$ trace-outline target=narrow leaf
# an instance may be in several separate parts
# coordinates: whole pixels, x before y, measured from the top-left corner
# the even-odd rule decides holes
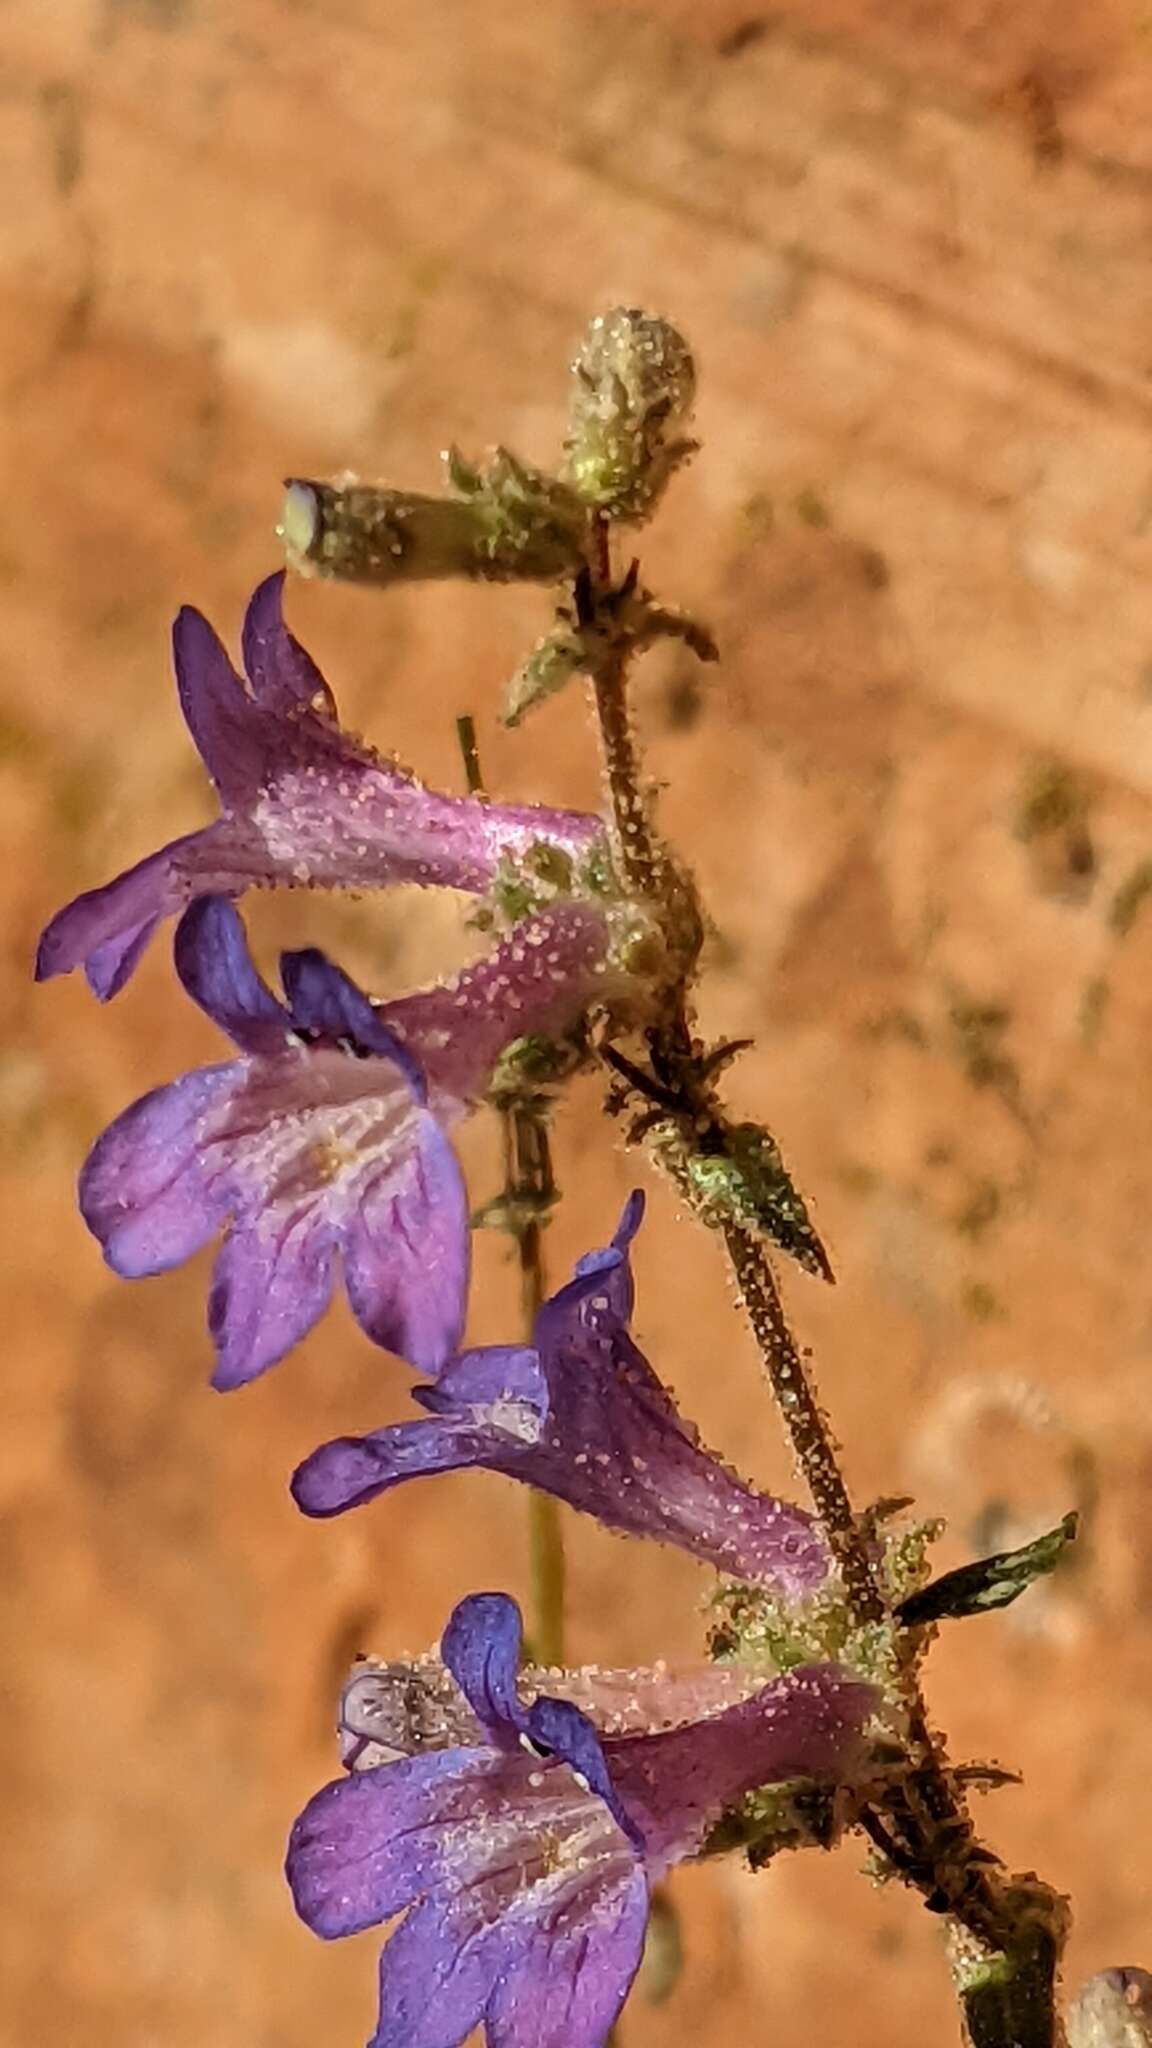
[[[1077,1532],[1078,1516],[1072,1511],[1053,1529],[1027,1545],[981,1559],[941,1576],[903,1601],[895,1612],[905,1627],[919,1626],[945,1619],[960,1618],[1011,1605],[1035,1580],[1052,1572]]]

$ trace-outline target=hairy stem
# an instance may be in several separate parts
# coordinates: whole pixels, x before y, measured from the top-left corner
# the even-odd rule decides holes
[[[810,1377],[788,1328],[772,1270],[762,1247],[751,1233],[733,1222],[723,1230],[730,1260],[800,1471],[811,1492],[842,1573],[855,1618],[862,1622],[879,1621],[885,1610],[869,1557],[841,1474],[834,1444]],[[612,808],[615,844],[624,879],[634,893],[667,910],[674,956],[683,954],[684,905],[692,894],[656,834],[627,699],[628,649],[610,648],[594,669],[592,678],[605,779]],[[656,1033],[665,1068],[676,1069],[691,1086],[692,1040],[687,1012],[686,976],[668,992],[666,1012]],[[602,529],[598,535],[598,569],[607,573],[607,549]],[[708,1089],[701,1084],[699,1108],[706,1108]]]
[[[1009,1877],[996,1857],[980,1843],[942,1742],[930,1728],[918,1674],[914,1639],[907,1639],[903,1661],[903,1697],[908,1730],[902,1766],[858,1814],[860,1824],[894,1872],[950,1923],[954,1979],[971,2048],[1061,2048],[1063,2033],[1056,2002],[1057,1971],[1068,1918],[1064,1900],[1036,1877]],[[670,958],[681,963],[678,979],[665,991],[661,1013],[647,1033],[655,1080],[649,1087],[650,1101],[680,1100],[688,1129],[706,1130],[715,1107],[712,1079],[692,1038],[688,995],[700,928],[691,886],[657,836],[625,693],[630,650],[604,634],[604,653],[589,662],[621,879],[664,917]],[[796,1459],[838,1564],[851,1619],[859,1627],[891,1618],[865,1530],[855,1514],[841,1471],[834,1436],[818,1401],[812,1377],[788,1325],[767,1249],[752,1229],[732,1218],[721,1221],[696,1202],[697,1211],[723,1235],[729,1261]],[[595,538],[591,603],[610,617],[613,597],[606,530]],[[626,1060],[615,1059],[615,1072],[646,1078]],[[678,1187],[691,1198],[691,1186],[672,1168]]]
[[[592,679],[605,778],[612,805],[614,847],[621,875],[633,894],[645,900],[659,901],[666,892],[669,862],[652,824],[650,797],[641,782],[638,753],[629,713],[625,684],[627,654],[615,649],[597,669]]]
[[[886,1607],[839,1466],[835,1442],[786,1319],[775,1276],[763,1249],[748,1229],[732,1222],[724,1227],[723,1234],[733,1272],[797,1461],[838,1564],[855,1619],[868,1623],[882,1621]]]

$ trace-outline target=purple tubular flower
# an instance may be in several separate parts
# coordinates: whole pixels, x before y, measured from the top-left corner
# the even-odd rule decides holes
[[[382,1663],[370,1659],[357,1664],[344,1687],[338,1719],[341,1759],[346,1768],[361,1770],[431,1749],[473,1745],[484,1738],[481,1725],[442,1659],[433,1652],[419,1659]],[[597,1666],[568,1669],[526,1667],[521,1675],[522,1685],[572,1701],[583,1710],[601,1735],[648,1734],[709,1717],[746,1699],[761,1687],[764,1676],[748,1665],[708,1663],[671,1671],[665,1664],[649,1669],[607,1669]]]
[[[637,1192],[628,1203],[611,1247],[580,1260],[574,1279],[542,1307],[531,1347],[488,1347],[465,1352],[450,1361],[434,1385],[419,1386],[414,1396],[434,1418],[391,1426],[362,1437],[338,1437],[309,1456],[293,1475],[292,1493],[304,1513],[324,1517],[358,1505],[411,1478],[475,1465],[519,1478],[594,1516],[612,1529],[678,1544],[701,1560],[744,1580],[770,1583],[784,1598],[797,1599],[821,1586],[831,1569],[829,1553],[811,1516],[752,1489],[701,1444],[628,1332],[634,1294],[628,1249],[642,1217],[643,1199]]]
[[[159,922],[206,893],[236,898],[251,886],[287,884],[363,889],[407,881],[482,893],[492,881],[501,858],[545,840],[573,855],[587,852],[603,828],[593,816],[535,806],[508,806],[437,794],[340,727],[330,690],[314,663],[288,630],[282,616],[283,571],[259,585],[248,606],[242,639],[247,683],[238,675],[216,633],[196,609],[182,608],[173,630],[174,664],[184,718],[221,800],[217,822],[171,842],[100,888],[83,893],[58,913],[40,938],[35,977],[45,980],[83,964],[93,991],[104,1001],[124,986]]]
[[[877,1700],[873,1689],[829,1665],[798,1670],[710,1718],[657,1734],[604,1737],[572,1702],[543,1694],[525,1707],[516,1684],[521,1634],[516,1604],[502,1595],[485,1593],[461,1602],[444,1633],[443,1655],[478,1724],[475,1741],[405,1757],[329,1784],[309,1803],[292,1830],[286,1869],[297,1910],[312,1931],[332,1940],[404,1914],[382,1952],[379,2020],[369,2048],[455,2048],[482,2021],[491,2048],[601,2048],[627,1994],[642,1953],[650,1881],[697,1852],[720,1814],[753,1788],[799,1776],[848,1777],[863,1756],[862,1729]]]
[[[222,1389],[245,1383],[281,1358],[317,1320],[330,1300],[339,1253],[352,1312],[369,1336],[432,1373],[452,1354],[462,1330],[469,1260],[467,1205],[461,1175],[444,1131],[485,1087],[493,1061],[509,1038],[571,1022],[604,972],[605,919],[588,905],[566,905],[538,915],[451,986],[377,1007],[318,950],[287,953],[282,960],[285,1002],[274,997],[253,967],[238,912],[223,898],[203,898],[186,911],[176,934],[176,966],[187,991],[239,1048],[240,1059],[195,1071],[135,1102],[97,1141],[80,1175],[80,1209],[114,1270],[128,1278],[159,1273],[180,1264],[226,1227],[209,1298],[209,1325],[219,1353],[213,1384]]]

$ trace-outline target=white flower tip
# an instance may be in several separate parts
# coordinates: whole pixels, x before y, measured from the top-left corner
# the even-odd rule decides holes
[[[317,541],[320,525],[320,508],[318,495],[311,485],[299,480],[290,480],[287,486],[277,530],[292,565],[299,569],[305,564]]]

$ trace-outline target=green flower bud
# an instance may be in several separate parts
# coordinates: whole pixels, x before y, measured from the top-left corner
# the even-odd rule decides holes
[[[301,573],[377,585],[460,576],[491,581],[563,579],[579,566],[586,513],[572,491],[552,478],[526,468],[505,450],[497,450],[486,470],[471,469],[452,453],[448,471],[457,495],[441,498],[355,483],[333,484],[301,479],[289,480],[279,528],[290,565]]]
[[[668,322],[638,310],[616,308],[594,318],[572,367],[574,380],[563,475],[583,501],[615,518],[639,524],[651,514],[671,474],[698,445],[681,433],[695,397],[695,366],[686,341]]]

